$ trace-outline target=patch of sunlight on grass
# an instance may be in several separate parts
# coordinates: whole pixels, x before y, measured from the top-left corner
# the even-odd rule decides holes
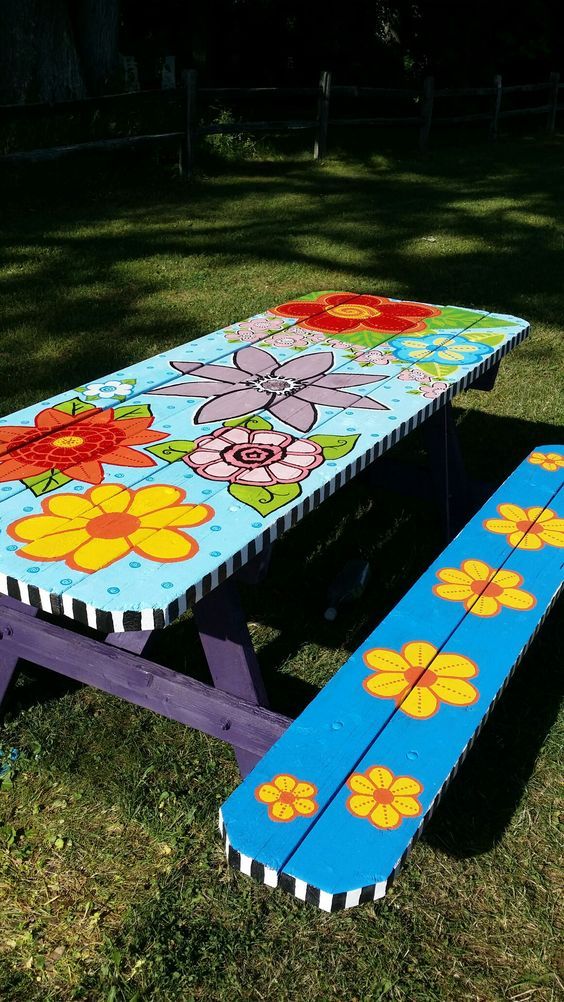
[[[145,898],[154,894],[158,878],[170,869],[171,846],[159,842],[133,820],[125,820],[118,807],[99,803],[83,795],[76,780],[47,783],[44,777],[20,772],[17,777],[18,798],[10,791],[0,792],[0,959],[16,971],[26,971],[47,990],[63,986],[68,993],[87,972],[96,970],[100,963],[103,944],[119,929],[128,910],[138,908]]]

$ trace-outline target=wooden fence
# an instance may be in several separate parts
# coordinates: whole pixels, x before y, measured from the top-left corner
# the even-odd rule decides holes
[[[83,152],[135,148],[157,144],[173,143],[178,148],[181,171],[188,176],[193,172],[198,138],[207,135],[230,134],[282,133],[300,130],[314,132],[313,158],[320,161],[327,155],[330,127],[414,126],[418,128],[420,150],[428,149],[432,127],[487,122],[490,139],[497,139],[500,120],[524,116],[541,115],[545,117],[547,132],[555,132],[557,112],[564,111],[564,104],[559,104],[559,95],[564,89],[557,72],[551,73],[548,82],[503,86],[501,75],[496,75],[492,85],[459,89],[436,89],[432,77],[425,78],[421,89],[332,85],[330,72],[323,71],[317,87],[213,88],[199,87],[196,70],[186,71],[180,88],[157,91],[139,91],[47,105],[0,106],[0,122],[23,118],[43,118],[93,108],[141,107],[145,99],[180,102],[183,110],[183,128],[177,131],[104,139],[72,145],[17,152],[0,157],[0,163],[11,164],[50,159]],[[289,102],[310,98],[314,104],[311,117],[288,120],[250,120],[205,124],[200,113],[202,101],[220,101],[230,105],[252,100],[255,104],[263,100]],[[331,101],[335,99],[407,102],[406,113],[383,116],[331,117]],[[463,114],[436,114],[438,104],[467,99],[487,99],[487,107],[482,111]],[[546,96],[542,104],[509,108],[502,106],[508,95],[537,94]]]

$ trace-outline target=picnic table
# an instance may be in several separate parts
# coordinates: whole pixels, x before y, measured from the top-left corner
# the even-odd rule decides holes
[[[443,496],[448,532],[457,520],[457,504],[469,498],[450,412],[450,398],[470,386],[491,389],[501,358],[528,334],[528,324],[519,318],[484,311],[409,302],[347,292],[316,292],[276,307],[0,419],[0,701],[21,658],[95,686],[224,739],[234,746],[243,775],[286,729],[290,720],[269,710],[257,660],[237,594],[237,578],[258,579],[265,571],[271,542],[340,487],[367,468],[420,424],[427,428],[434,474]],[[192,606],[215,689],[141,657],[152,633],[175,620]]]

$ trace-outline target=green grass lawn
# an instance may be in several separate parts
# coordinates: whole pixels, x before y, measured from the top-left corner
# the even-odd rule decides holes
[[[262,1000],[545,1002],[563,997],[564,958],[559,951],[559,755],[558,702],[562,676],[562,632],[552,614],[386,900],[331,917],[227,870],[217,829],[217,809],[238,781],[233,755],[227,746],[96,691],[28,669],[11,694],[0,736],[3,753],[20,750],[0,789],[0,997],[3,1002]],[[564,274],[564,141],[534,137],[510,138],[493,147],[467,137],[464,146],[439,146],[425,158],[384,152],[336,158],[319,167],[299,158],[211,166],[191,184],[135,159],[39,167],[2,180],[5,208],[0,237],[2,414],[309,291],[341,288],[513,313],[530,319],[533,337],[505,360],[493,393],[468,392],[456,405],[463,450],[472,475],[498,484],[533,445],[562,441]],[[418,502],[356,483],[344,489],[277,544],[267,585],[243,595],[274,709],[294,713],[308,701],[425,568],[443,545],[435,510]],[[366,596],[331,624],[322,620],[326,582],[345,560],[359,554],[370,560],[374,572]],[[162,635],[162,661],[207,677],[190,616]],[[415,435],[407,450],[418,459],[420,443]]]

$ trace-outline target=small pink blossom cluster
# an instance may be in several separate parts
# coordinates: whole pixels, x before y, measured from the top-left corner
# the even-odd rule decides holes
[[[419,368],[415,367],[408,370],[404,370],[398,374],[398,379],[404,381],[416,381],[421,384],[420,390],[425,398],[430,399],[434,399],[438,397],[448,389],[448,383],[444,381],[436,381],[428,374]]]
[[[238,324],[236,329],[231,327],[225,331],[225,336],[228,341],[234,341],[253,342],[264,339],[268,335],[274,332],[282,330],[285,326],[284,320],[269,316],[270,317],[256,318]]]

